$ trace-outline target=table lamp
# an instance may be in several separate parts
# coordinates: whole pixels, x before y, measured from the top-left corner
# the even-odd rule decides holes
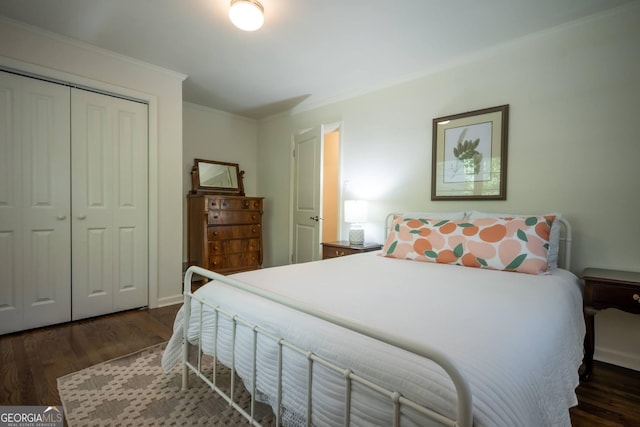
[[[364,245],[364,230],[363,223],[367,221],[367,201],[363,200],[346,200],[345,203],[344,216],[345,222],[350,223],[349,238],[349,243],[352,245]]]

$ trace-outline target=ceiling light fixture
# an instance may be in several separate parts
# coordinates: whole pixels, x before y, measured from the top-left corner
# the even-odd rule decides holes
[[[240,29],[246,31],[255,31],[262,27],[264,20],[264,10],[262,4],[257,0],[231,0],[229,13],[229,17],[233,24]]]

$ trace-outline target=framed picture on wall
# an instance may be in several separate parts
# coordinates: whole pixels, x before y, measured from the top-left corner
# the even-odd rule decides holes
[[[431,200],[506,200],[508,120],[509,104],[495,107],[441,117],[433,119]]]

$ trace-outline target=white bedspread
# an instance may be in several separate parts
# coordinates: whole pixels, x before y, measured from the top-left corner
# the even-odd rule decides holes
[[[568,408],[577,404],[575,393],[583,351],[584,323],[582,313],[582,293],[578,279],[568,271],[558,269],[547,275],[532,275],[386,258],[372,252],[316,262],[258,270],[234,275],[236,279],[289,297],[324,311],[415,341],[426,343],[450,356],[467,379],[473,395],[474,426],[571,426]],[[377,378],[384,385],[398,386],[407,397],[429,402],[438,410],[451,416],[456,408],[453,386],[442,370],[429,361],[353,333],[232,288],[213,282],[198,290],[198,294],[268,329],[290,341],[339,363],[366,377]],[[331,384],[336,377],[318,369],[314,373],[314,396],[320,403],[314,410],[314,425],[340,425],[342,404],[341,386]],[[306,360],[285,354],[284,404],[295,413],[305,414],[306,382]],[[354,425],[390,424],[380,418],[383,405],[379,399],[362,396],[355,400]],[[258,363],[265,372],[257,378],[257,388],[268,395],[275,390],[275,351],[272,345],[259,350]],[[166,371],[180,361],[183,320],[182,308],[175,321],[174,333],[163,356],[163,366]],[[236,347],[236,365],[245,383],[250,383],[251,357],[241,349],[250,347],[250,332],[241,330]],[[188,341],[196,343],[198,338],[199,305],[194,302]],[[228,336],[223,332],[219,337],[219,358],[225,364],[231,359]],[[213,334],[204,332],[203,351],[210,354],[214,351]],[[212,329],[215,320],[205,312],[205,331]],[[230,324],[220,319],[221,328]]]

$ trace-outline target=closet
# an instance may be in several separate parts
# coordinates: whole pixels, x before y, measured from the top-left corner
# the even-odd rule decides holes
[[[146,104],[30,77],[0,71],[0,334],[99,315],[148,305],[148,120]]]

